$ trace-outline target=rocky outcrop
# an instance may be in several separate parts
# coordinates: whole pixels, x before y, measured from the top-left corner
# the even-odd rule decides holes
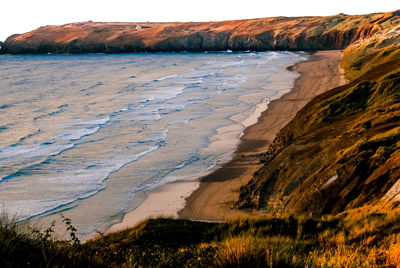
[[[252,50],[256,51],[271,50],[309,50],[342,49],[358,40],[368,38],[398,22],[398,12],[391,13],[349,16],[343,14],[327,17],[302,17],[292,18],[282,17],[246,20],[196,23],[144,23],[137,27],[138,23],[97,23],[93,22],[75,23],[58,26],[46,26],[24,34],[10,36],[4,43],[0,53],[22,54],[27,53],[109,53],[132,52],[211,51],[223,51],[227,50],[238,51]]]

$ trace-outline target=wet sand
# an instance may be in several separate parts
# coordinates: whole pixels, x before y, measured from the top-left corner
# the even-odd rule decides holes
[[[337,51],[320,51],[311,56],[309,60],[292,66],[293,70],[299,72],[301,76],[296,80],[293,90],[268,105],[268,109],[264,111],[256,124],[251,126],[246,129],[233,159],[229,162],[210,174],[202,178],[199,188],[190,195],[183,210],[179,211],[179,218],[195,220],[219,221],[248,215],[248,212],[234,209],[234,205],[238,198],[240,187],[248,182],[256,171],[262,166],[259,162],[257,155],[266,151],[269,145],[281,128],[285,126],[296,114],[302,108],[314,97],[331,89],[346,83],[339,65],[343,52]]]

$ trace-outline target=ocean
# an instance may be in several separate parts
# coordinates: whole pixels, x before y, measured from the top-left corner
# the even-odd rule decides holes
[[[287,70],[287,67],[307,58],[306,54],[289,52],[255,52],[233,53],[222,52],[218,53],[190,53],[55,55],[1,55],[0,60],[0,205],[9,216],[15,216],[18,221],[46,221],[58,217],[61,212],[72,221],[80,236],[84,237],[106,223],[121,219],[123,215],[139,206],[153,190],[165,184],[202,174],[230,160],[245,127],[255,123],[257,118],[267,106],[270,100],[278,98],[291,89],[298,74]]]

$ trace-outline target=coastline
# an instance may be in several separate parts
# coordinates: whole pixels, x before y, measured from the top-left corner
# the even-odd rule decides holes
[[[332,82],[337,77],[342,75],[338,67],[342,55],[342,51],[322,51],[310,56],[308,60],[296,64],[289,68],[300,73],[300,77],[296,79],[293,89],[278,99],[272,101],[267,105],[267,109],[261,113],[257,123],[248,127],[244,131],[233,157],[229,162],[202,175],[164,185],[152,192],[144,202],[136,209],[125,214],[121,222],[113,222],[106,233],[127,229],[148,218],[161,216],[170,217],[176,217],[194,220],[219,221],[244,215],[246,212],[232,209],[234,202],[238,199],[238,189],[249,180],[254,172],[261,166],[256,155],[266,150],[278,131],[292,119],[297,112],[310,100],[315,96],[340,84]],[[328,80],[319,82],[324,85],[315,86],[310,91],[304,90],[304,80],[309,83],[309,76],[315,73],[314,68],[328,72],[315,75],[313,80]],[[322,79],[321,75],[328,75],[328,79]],[[302,86],[299,87],[299,80]]]
[[[251,179],[253,175],[262,165],[259,161],[257,155],[266,151],[280,129],[290,122],[297,112],[316,96],[331,89],[347,83],[339,66],[343,53],[339,49],[331,51],[320,51],[314,54],[306,61],[295,64],[290,69],[300,73],[300,77],[296,79],[293,89],[278,99],[271,101],[267,110],[262,113],[257,123],[246,128],[232,160],[210,174],[205,176],[201,180],[200,187],[195,190],[186,201],[186,205],[178,214],[180,218],[194,220],[219,221],[235,218],[248,215],[245,211],[234,209],[235,203],[238,199],[239,189]]]

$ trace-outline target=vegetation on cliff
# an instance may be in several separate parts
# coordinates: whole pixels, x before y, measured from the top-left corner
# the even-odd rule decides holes
[[[287,213],[319,215],[339,212],[369,204],[375,204],[399,199],[400,181],[400,92],[400,28],[387,17],[378,25],[389,23],[393,27],[378,32],[374,35],[357,41],[345,49],[342,64],[346,72],[346,76],[351,82],[347,85],[332,90],[315,98],[303,108],[289,124],[281,130],[264,156],[267,160],[248,185],[242,187],[238,206],[244,208],[253,208],[273,213]]]
[[[379,29],[374,34],[364,37],[346,48],[343,58],[342,66],[346,71],[346,77],[351,81],[355,79],[370,70],[384,63],[400,58],[399,48],[400,50],[400,11],[387,13],[380,19],[371,23]]]
[[[311,101],[277,136],[266,155],[267,160],[263,168],[259,170],[249,184],[241,188],[241,207],[253,207],[273,213],[309,213],[318,215],[338,212],[368,204],[373,204],[398,198],[397,191],[390,191],[395,187],[400,174],[400,59],[379,66],[371,70],[353,82],[323,94]]]

